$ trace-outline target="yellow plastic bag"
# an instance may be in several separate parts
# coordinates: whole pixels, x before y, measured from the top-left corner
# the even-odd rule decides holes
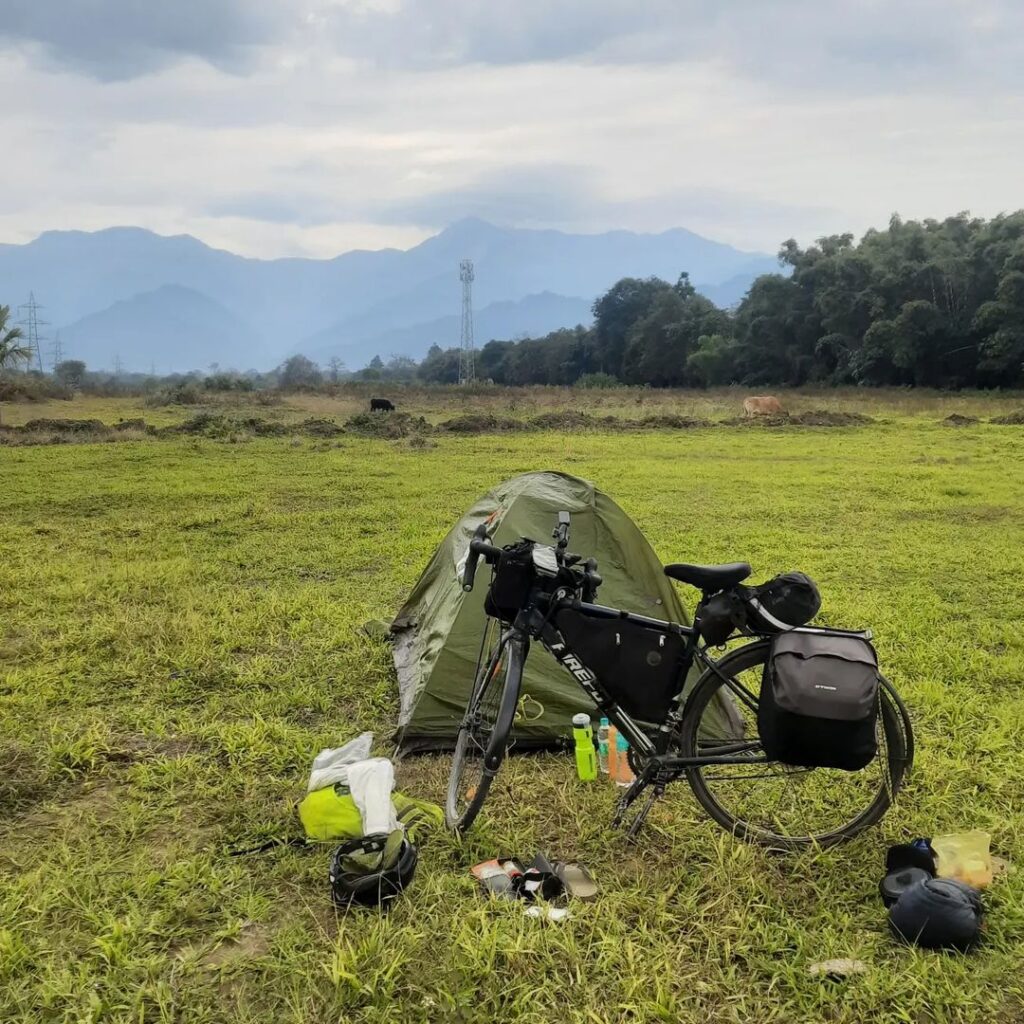
[[[932,837],[931,845],[936,855],[936,872],[938,877],[953,879],[979,889],[991,884],[993,874],[992,860],[989,847],[991,838],[989,833],[977,829],[963,833]]]
[[[352,797],[346,792],[340,792],[332,785],[306,794],[298,807],[298,813],[306,835],[310,840],[327,841],[361,837],[363,832],[361,815]]]

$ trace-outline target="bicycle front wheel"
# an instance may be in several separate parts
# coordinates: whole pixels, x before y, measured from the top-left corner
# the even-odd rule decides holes
[[[888,682],[883,679],[879,692],[879,714],[876,729],[878,752],[874,760],[859,772],[791,766],[765,759],[757,732],[757,708],[770,641],[747,644],[722,659],[715,670],[707,669],[695,687],[681,727],[680,753],[687,757],[705,757],[717,755],[750,756],[751,764],[712,764],[687,770],[688,781],[697,800],[718,824],[741,839],[780,850],[792,850],[814,845],[826,847],[848,840],[882,819],[909,771],[914,751],[908,712]]]
[[[494,778],[503,760],[517,707],[527,643],[526,639],[509,632],[502,632],[486,659],[481,658],[469,704],[457,738],[449,780],[445,810],[446,823],[450,829],[461,832],[469,828],[479,814]]]

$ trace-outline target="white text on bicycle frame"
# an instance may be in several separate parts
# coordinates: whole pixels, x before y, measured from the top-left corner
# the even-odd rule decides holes
[[[567,652],[563,643],[554,643],[550,645],[549,650],[562,665],[567,668],[582,686],[591,698],[597,702],[597,694],[593,684],[596,678],[595,674],[580,662],[574,654]]]

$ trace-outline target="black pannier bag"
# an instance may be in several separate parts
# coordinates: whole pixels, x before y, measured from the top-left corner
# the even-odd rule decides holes
[[[737,586],[736,591],[743,601],[747,628],[753,632],[773,633],[786,631],[809,623],[820,609],[821,601],[817,586],[809,576],[800,572],[787,572],[756,586]]]
[[[775,638],[765,666],[758,709],[758,733],[767,758],[796,766],[837,768],[852,771],[864,768],[877,753],[876,725],[879,683],[877,656],[869,641],[852,634],[789,632]]]
[[[533,555],[534,542],[523,540],[503,547],[485,598],[485,610],[488,615],[506,622],[512,622],[527,600],[535,578]]]
[[[686,643],[678,634],[644,626],[624,619],[614,620],[593,618],[567,607],[556,613],[555,624],[569,648],[597,675],[602,688],[632,717],[642,722],[658,723],[662,721],[683,683],[681,670]]]

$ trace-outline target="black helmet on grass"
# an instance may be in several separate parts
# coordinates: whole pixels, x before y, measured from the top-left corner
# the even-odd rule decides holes
[[[402,830],[392,832],[370,835],[349,841],[339,846],[333,855],[329,875],[333,900],[338,906],[347,907],[354,903],[366,906],[386,906],[401,894],[411,882],[418,862],[417,848],[406,839]]]

